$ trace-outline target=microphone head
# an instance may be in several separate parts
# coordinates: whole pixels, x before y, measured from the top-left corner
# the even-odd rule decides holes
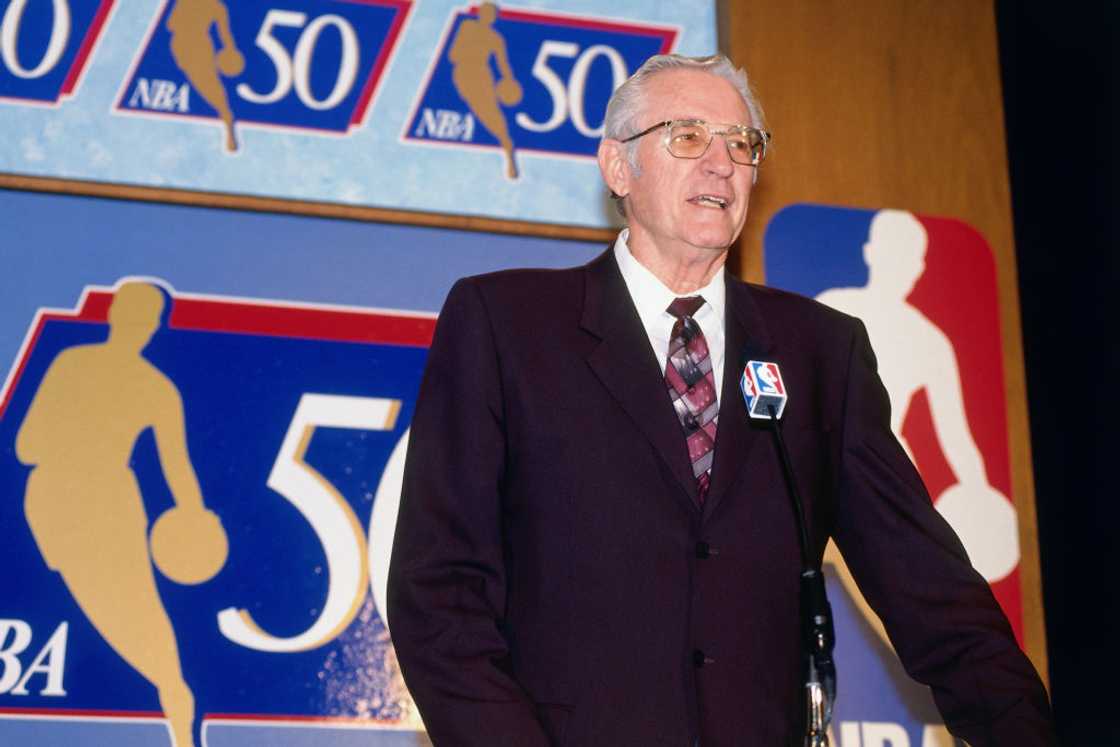
[[[782,416],[788,397],[777,363],[764,361],[750,360],[746,363],[740,382],[740,386],[750,418],[770,420],[771,418],[769,410],[772,406],[779,420]]]

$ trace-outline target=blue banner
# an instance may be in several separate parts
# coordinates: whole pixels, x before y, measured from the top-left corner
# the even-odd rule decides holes
[[[0,577],[0,745],[167,745],[170,731],[179,747],[329,744],[415,747],[426,744],[422,723],[401,678],[385,622],[385,586],[409,424],[438,307],[456,277],[518,264],[559,266],[581,264],[604,247],[570,242],[289,216],[4,192],[0,194],[0,221],[7,227],[6,274],[0,277],[0,356],[6,361],[0,398],[1,564],[9,571]]]
[[[143,0],[0,0],[0,113],[6,139],[0,149],[0,173],[347,206],[599,228],[616,226],[618,217],[604,187],[594,158],[607,101],[614,88],[650,55],[667,51],[706,56],[717,49],[713,0],[655,3],[633,0],[523,0],[511,5],[448,0]]]
[[[194,5],[177,0],[168,0],[157,16],[117,102],[116,111],[221,119],[293,129],[320,130],[343,133],[363,122],[412,3],[408,0],[303,0],[298,11],[275,8],[270,0],[230,3],[226,12],[219,3]]]
[[[3,0],[0,4],[0,98],[37,103],[54,104],[74,94],[104,25],[113,8],[114,0]]]
[[[612,92],[650,56],[672,51],[679,29],[637,22],[621,23],[593,16],[508,10],[488,11],[474,7],[453,12],[404,136],[407,140],[470,146],[502,146],[548,154],[594,157],[602,133],[606,104]]]

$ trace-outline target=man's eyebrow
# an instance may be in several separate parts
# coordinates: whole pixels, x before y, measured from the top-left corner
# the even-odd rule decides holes
[[[669,121],[695,121],[718,125],[726,125],[740,127],[753,127],[753,125],[742,122],[721,122],[705,119],[704,117],[688,114],[669,118]]]

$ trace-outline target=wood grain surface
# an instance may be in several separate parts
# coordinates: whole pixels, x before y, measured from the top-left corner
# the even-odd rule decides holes
[[[1025,649],[1046,681],[1047,666],[1035,506],[999,60],[994,9],[988,0],[790,0],[778,3],[719,0],[720,44],[730,57],[748,70],[774,136],[773,148],[762,170],[734,267],[746,279],[763,282],[762,235],[771,217],[784,206],[804,202],[872,209],[889,207],[964,221],[981,232],[994,250],[997,268],[1014,503],[1019,513]],[[1040,99],[1039,121],[1048,116]]]

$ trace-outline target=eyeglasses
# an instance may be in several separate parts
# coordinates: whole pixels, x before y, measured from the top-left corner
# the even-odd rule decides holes
[[[664,144],[669,153],[677,158],[696,159],[704,155],[715,135],[723,135],[731,160],[738,164],[756,166],[765,158],[767,146],[772,137],[769,132],[741,125],[725,125],[720,129],[703,120],[666,120],[658,123],[621,141],[627,143],[665,127]]]

